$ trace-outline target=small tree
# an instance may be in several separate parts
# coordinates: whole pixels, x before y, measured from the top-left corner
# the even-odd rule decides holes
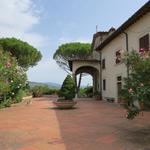
[[[87,43],[73,42],[69,43],[67,43],[60,45],[54,54],[53,57],[57,64],[64,70],[68,73],[70,73],[70,69],[68,61],[71,59],[81,59],[79,58],[85,59],[92,53],[91,44]]]
[[[73,79],[69,74],[65,79],[63,83],[59,93],[59,97],[63,97],[65,101],[66,100],[72,100],[75,96],[75,83]]]
[[[125,64],[128,65],[130,72],[129,77],[125,78],[125,84],[123,89],[121,93],[126,102],[125,103],[125,107],[127,110],[128,111],[127,116],[128,119],[133,119],[138,113],[139,115],[140,110],[141,109],[136,106],[135,107],[135,102],[138,102],[139,104],[143,103],[145,105],[149,105],[150,103],[150,53],[149,51],[145,51],[138,53],[135,51],[131,51],[133,52],[127,53],[125,54],[124,61]]]
[[[69,65],[69,60],[76,59],[87,59],[87,57],[91,55],[92,51],[91,46],[92,45],[88,43],[72,42],[71,43],[67,43],[60,45],[54,54],[53,57],[58,65],[64,70],[68,73],[71,74],[70,68]],[[80,73],[78,84],[76,82],[76,93],[78,94],[81,82],[81,79],[83,75],[84,74]]]

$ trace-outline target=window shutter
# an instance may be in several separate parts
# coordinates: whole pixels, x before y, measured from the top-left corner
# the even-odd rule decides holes
[[[117,52],[116,50],[116,64],[120,63],[121,61],[121,54],[119,49]]]
[[[140,52],[144,51],[148,51],[149,49],[149,34],[146,34],[146,35],[140,38],[139,40],[139,44]]]
[[[103,59],[102,62],[102,69],[105,69],[105,59]]]
[[[104,78],[103,83],[103,90],[106,90],[106,80]]]

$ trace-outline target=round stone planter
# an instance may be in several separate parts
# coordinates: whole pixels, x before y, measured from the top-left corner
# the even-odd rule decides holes
[[[140,110],[144,110],[145,109],[144,102],[139,102]]]
[[[55,101],[53,102],[56,107],[57,105],[57,108],[62,109],[70,109],[74,107],[77,103],[76,101]]]

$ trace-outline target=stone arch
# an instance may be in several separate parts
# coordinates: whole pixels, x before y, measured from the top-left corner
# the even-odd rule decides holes
[[[73,61],[72,71],[74,75],[76,71],[80,68],[84,67],[88,67],[93,68],[99,71],[100,67],[100,65],[99,61],[81,61],[77,60],[79,61]]]
[[[100,87],[98,86],[100,86],[99,79],[99,71],[95,66],[91,65],[87,65],[83,66],[83,65],[77,68],[76,69],[75,71],[74,69],[74,73],[75,79],[77,75],[81,73],[86,73],[91,75],[93,79],[93,93],[100,91]]]

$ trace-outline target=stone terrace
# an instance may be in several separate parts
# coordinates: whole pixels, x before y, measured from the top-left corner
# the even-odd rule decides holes
[[[68,110],[61,110],[55,109],[51,101],[57,98],[53,97],[43,97],[41,98],[35,98],[32,105],[21,104],[8,108],[0,110],[0,150],[150,150],[150,112],[144,112],[144,114],[139,116],[133,120],[129,120],[125,119],[125,111],[118,104],[114,104],[102,101],[86,100],[79,100],[78,104],[76,109]]]

